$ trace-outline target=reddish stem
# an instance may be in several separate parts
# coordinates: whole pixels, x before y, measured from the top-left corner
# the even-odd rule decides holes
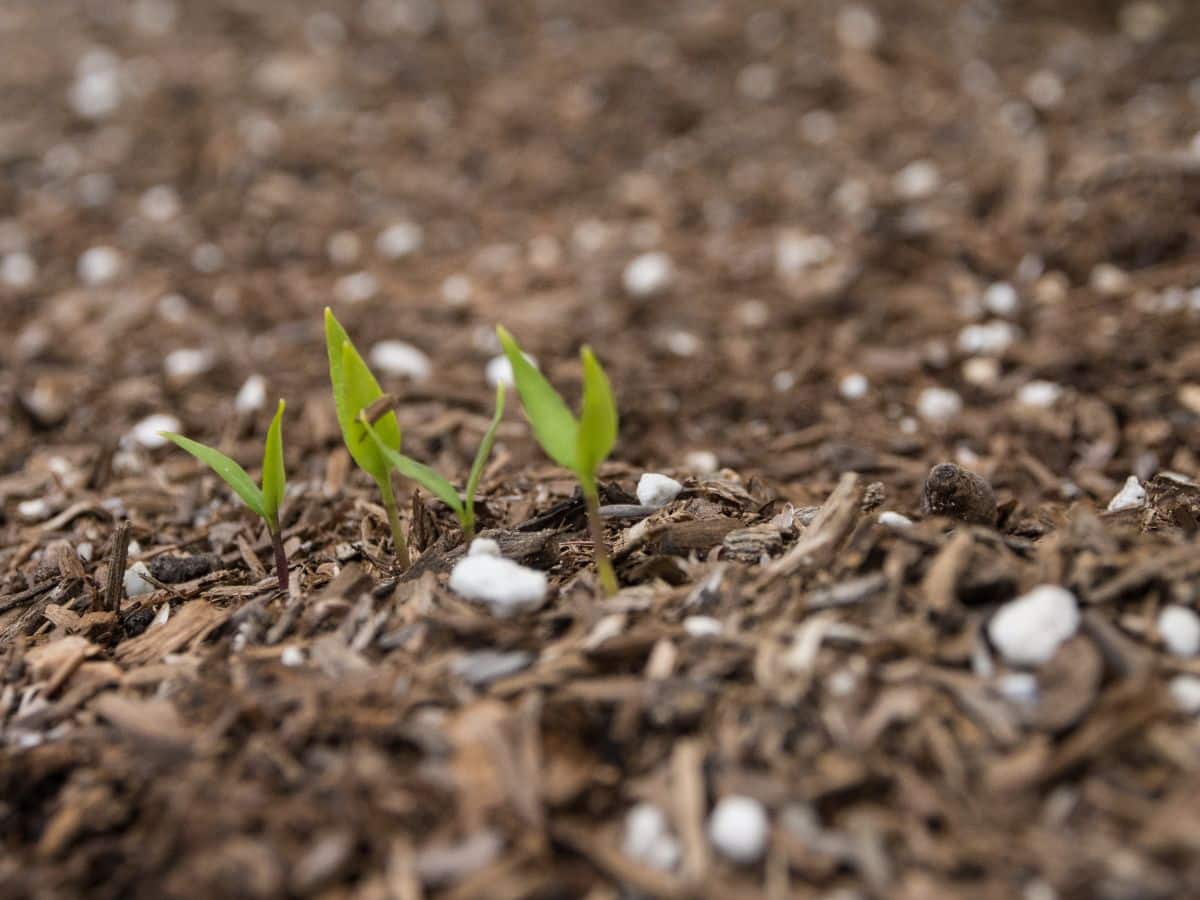
[[[287,593],[289,589],[288,561],[282,538],[281,532],[272,530],[271,535],[280,590]]]

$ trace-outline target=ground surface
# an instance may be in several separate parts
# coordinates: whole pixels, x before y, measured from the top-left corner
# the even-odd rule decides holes
[[[1200,147],[1200,14],[1188,3],[878,1],[866,19],[833,3],[477,2],[45,2],[0,6],[0,398],[0,883],[5,897],[293,896],[1106,898],[1189,897],[1200,891],[1200,726],[1168,688],[1200,662],[1167,653],[1156,621],[1165,604],[1197,605],[1197,491],[1153,475],[1200,476]],[[411,577],[397,579],[378,498],[341,450],[325,373],[320,309],[330,302],[363,348],[404,339],[432,360],[425,381],[389,375],[410,453],[461,479],[488,417],[492,324],[503,320],[568,394],[578,388],[577,346],[590,341],[610,369],[624,416],[608,500],[621,503],[645,468],[678,475],[686,491],[651,519],[610,523],[625,591],[600,598],[571,481],[543,460],[514,411],[484,481],[485,519],[511,554],[550,573],[555,591],[542,611],[502,622],[444,588],[457,537],[446,512],[401,488],[423,556]],[[274,589],[265,537],[223,486],[180,452],[138,445],[133,426],[159,412],[253,466],[275,396],[287,397],[287,533],[296,567],[290,601]],[[1082,627],[1029,681],[997,655],[984,630],[999,605],[1043,582],[1064,585],[1079,597]],[[922,514],[922,483],[931,465],[950,459],[988,478],[1000,511],[974,524]],[[704,830],[714,802],[736,792],[764,803],[772,826],[764,859],[736,867],[714,850]],[[107,570],[121,521],[164,586],[111,609]],[[682,860],[664,872],[624,842],[627,811],[644,800],[664,811]],[[668,254],[672,275],[654,296],[631,296],[624,267],[651,250]],[[1149,482],[1149,504],[1118,514],[1103,510],[1131,473]],[[234,397],[251,374],[265,377],[265,407],[235,412]],[[908,530],[878,524],[883,509],[920,520]]]

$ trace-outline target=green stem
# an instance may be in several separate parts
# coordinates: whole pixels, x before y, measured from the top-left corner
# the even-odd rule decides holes
[[[607,595],[612,596],[618,592],[619,587],[615,573],[609,558],[605,542],[603,523],[600,514],[599,493],[594,480],[581,482],[586,506],[588,523],[593,545],[594,559],[600,584]]]
[[[389,477],[379,482],[393,539],[396,557],[402,570],[407,570],[411,564],[407,545],[399,519],[396,501]]]

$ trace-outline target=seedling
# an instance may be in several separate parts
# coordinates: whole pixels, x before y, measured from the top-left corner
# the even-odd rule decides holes
[[[599,510],[599,493],[596,472],[615,444],[618,431],[618,415],[609,380],[588,345],[580,349],[583,372],[583,395],[579,418],[574,416],[560,395],[523,353],[510,333],[502,327],[497,327],[497,333],[513,371],[513,378],[535,437],[550,458],[575,474],[579,481],[585,501],[598,575],[603,588],[610,595],[618,591],[618,584],[604,544],[603,526]]]
[[[214,448],[171,432],[158,432],[163,436],[210,467],[243,501],[248,507],[265,521],[272,540],[280,589],[288,591],[288,562],[282,539],[279,514],[286,484],[283,454],[282,431],[282,419],[285,409],[284,401],[280,400],[266,437],[262,467],[262,484],[261,489],[237,462]]]
[[[409,565],[407,545],[399,519],[396,501],[391,483],[389,466],[380,447],[399,452],[401,444],[401,432],[394,412],[387,411],[374,422],[375,439],[372,439],[359,415],[385,396],[373,374],[330,309],[325,309],[325,326],[331,381],[337,416],[346,446],[357,465],[370,475],[378,484],[388,519],[397,558],[401,567],[407,569]]]
[[[497,389],[494,415],[478,449],[472,465],[466,487],[465,496],[461,498],[453,485],[430,467],[388,446],[369,421],[369,411],[365,410],[360,414],[360,420],[382,457],[402,475],[420,484],[450,507],[459,521],[466,542],[471,542],[475,533],[475,497],[485,464],[492,450],[497,429],[504,412],[505,395],[504,386],[500,384]]]

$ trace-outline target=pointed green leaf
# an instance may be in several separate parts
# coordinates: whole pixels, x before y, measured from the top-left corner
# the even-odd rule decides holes
[[[231,487],[251,510],[263,518],[267,518],[262,492],[245,471],[237,462],[219,451],[200,443],[177,434],[166,432],[159,432],[163,437],[169,440],[207,465],[227,484]]]
[[[383,392],[370,370],[331,311],[326,308],[325,325],[331,379],[337,416],[346,445],[356,463],[382,486],[387,480],[387,464],[358,421],[359,413],[382,396]],[[401,445],[401,433],[394,412],[388,412],[375,423],[375,431],[386,447],[398,450]]]
[[[283,454],[282,419],[285,409],[285,402],[281,399],[278,404],[277,411],[267,432],[262,468],[262,497],[265,516],[272,532],[279,530],[279,510],[284,496],[286,485],[286,477]]]
[[[473,462],[466,488],[465,501],[465,508],[471,512],[473,518],[474,500],[485,465],[492,451],[498,427],[504,414],[505,402],[505,389],[503,383],[498,383],[497,389],[494,414],[488,429],[482,439]]]
[[[577,451],[579,425],[561,397],[537,368],[528,361],[510,333],[501,326],[497,326],[497,333],[513,371],[514,381],[535,437],[546,453],[558,464],[575,471],[579,469]]]
[[[462,502],[455,488],[445,479],[431,468],[387,446],[380,437],[377,427],[373,427],[367,423],[365,417],[360,419],[360,424],[382,458],[402,475],[420,484],[445,503],[461,518],[464,510]]]
[[[578,455],[581,470],[591,475],[608,456],[616,442],[618,430],[618,414],[609,379],[589,347],[585,346],[580,350],[583,367],[583,395],[578,436]]]

